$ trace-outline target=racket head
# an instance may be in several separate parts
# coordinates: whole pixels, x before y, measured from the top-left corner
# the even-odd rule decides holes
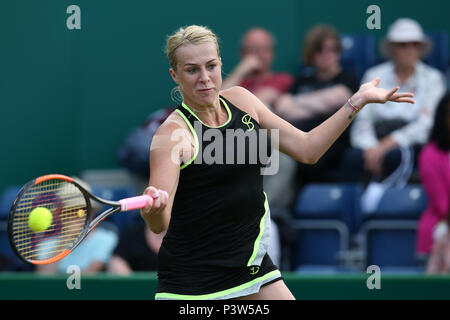
[[[67,256],[88,231],[88,227],[92,213],[92,209],[89,195],[84,188],[71,178],[63,175],[45,175],[28,182],[19,192],[10,209],[8,223],[8,236],[10,244],[15,253],[25,262],[33,264],[46,264],[55,262]],[[48,208],[52,215],[51,225],[45,230],[40,232],[34,232],[29,225],[29,218],[31,211],[38,207]]]

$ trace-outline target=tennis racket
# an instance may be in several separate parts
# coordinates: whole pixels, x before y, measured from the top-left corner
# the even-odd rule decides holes
[[[27,183],[19,192],[10,209],[8,224],[8,235],[10,244],[14,251],[23,261],[33,264],[49,264],[61,260],[74,250],[99,223],[109,216],[115,213],[144,208],[149,201],[153,202],[153,198],[147,195],[128,198],[117,201],[108,201],[95,196],[76,181],[69,177],[58,174],[51,174],[39,177]],[[52,213],[51,223],[45,230],[38,232],[31,230],[29,223],[30,213],[37,207],[48,209]],[[99,214],[94,219],[91,201],[93,200],[111,207]]]

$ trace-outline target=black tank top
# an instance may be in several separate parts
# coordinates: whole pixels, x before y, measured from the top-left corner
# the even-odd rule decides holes
[[[210,127],[202,123],[192,110],[183,103],[176,110],[189,126],[196,141],[195,155],[191,160],[181,166],[179,181],[173,205],[169,227],[159,253],[159,265],[161,270],[167,271],[176,268],[177,273],[184,269],[213,266],[222,267],[237,267],[259,265],[267,249],[268,244],[269,210],[266,196],[263,190],[263,179],[262,170],[267,163],[271,148],[270,140],[255,120],[222,97],[220,97],[221,104],[228,112],[228,121],[219,127]]]

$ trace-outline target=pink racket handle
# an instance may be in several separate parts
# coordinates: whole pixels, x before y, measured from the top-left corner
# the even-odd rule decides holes
[[[143,208],[148,205],[149,199],[151,204],[153,203],[153,198],[147,195],[141,195],[143,196],[139,196],[118,200],[121,205],[121,211],[127,211],[139,209]]]

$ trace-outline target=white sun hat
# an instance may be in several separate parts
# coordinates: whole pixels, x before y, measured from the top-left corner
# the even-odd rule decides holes
[[[430,53],[432,47],[432,43],[428,37],[424,33],[422,28],[418,22],[412,19],[408,18],[398,18],[389,28],[386,36],[381,42],[381,51],[384,56],[389,57],[389,43],[397,43],[418,42],[422,43],[422,58]]]

